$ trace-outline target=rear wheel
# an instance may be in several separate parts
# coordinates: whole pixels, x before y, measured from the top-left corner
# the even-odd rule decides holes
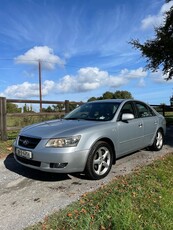
[[[163,133],[161,130],[158,130],[157,132],[152,146],[150,146],[150,149],[156,151],[157,151],[161,150],[163,146],[163,142],[164,138]]]
[[[91,179],[97,180],[105,177],[106,176],[107,176],[111,169],[113,160],[113,152],[111,146],[106,142],[102,141],[98,141],[93,147],[89,154],[88,159],[86,165],[86,171],[85,169],[87,176]]]

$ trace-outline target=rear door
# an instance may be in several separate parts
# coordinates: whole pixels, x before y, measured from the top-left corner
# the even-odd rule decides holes
[[[152,141],[152,140],[155,135],[158,123],[158,119],[157,117],[151,109],[150,107],[145,104],[141,102],[135,102],[135,103],[137,110],[139,118],[143,119],[142,120],[143,126],[143,143],[144,147],[148,146]]]

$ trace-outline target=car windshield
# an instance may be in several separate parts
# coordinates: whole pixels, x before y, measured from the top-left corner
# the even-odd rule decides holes
[[[64,119],[74,120],[77,119],[77,120],[80,119],[98,121],[107,121],[112,120],[118,108],[120,103],[107,102],[99,103],[101,102],[96,103],[96,102],[94,103],[87,103],[82,105],[71,112],[64,117]]]

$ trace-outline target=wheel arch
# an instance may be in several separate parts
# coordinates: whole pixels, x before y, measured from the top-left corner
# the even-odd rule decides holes
[[[159,127],[157,131],[157,132],[160,131],[161,131],[161,132],[163,136],[163,144],[164,142],[165,136],[165,132],[163,128],[161,127]]]
[[[158,127],[156,130],[154,135],[152,139],[151,145],[152,145],[155,139],[156,135],[158,131],[162,131],[161,132],[163,136],[164,137],[165,137],[165,133],[163,127]]]
[[[158,133],[159,129],[162,133],[164,137],[165,135],[165,133],[163,128],[161,127],[159,127],[157,131]]]
[[[113,143],[111,139],[104,137],[99,139],[94,143],[93,144],[91,148],[98,142],[101,141],[103,141],[107,143],[111,146],[113,153],[113,164],[117,163],[116,162],[116,151]]]
[[[158,129],[157,129],[153,139],[152,143],[149,147],[149,150],[154,151],[160,151],[162,149],[164,142],[164,135],[165,137],[164,129],[162,127],[158,127]],[[160,146],[156,146],[160,144],[158,143],[157,145],[157,136],[158,132],[160,132],[162,136],[162,138],[161,142],[162,146],[158,147]]]

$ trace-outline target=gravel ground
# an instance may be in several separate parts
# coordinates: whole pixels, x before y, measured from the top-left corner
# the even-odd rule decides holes
[[[97,181],[93,181],[87,180],[82,174],[50,174],[37,171],[26,168],[18,164],[14,159],[12,153],[6,158],[0,160],[0,230],[19,230],[38,222],[42,220],[45,216],[65,207],[72,202],[78,200],[83,193],[95,190],[104,184],[106,184],[119,175],[130,173],[137,168],[151,163],[155,160],[173,151],[173,127],[169,127],[167,131],[166,141],[163,149],[159,152],[153,152],[145,150],[139,151],[116,161],[118,162],[112,168],[111,173],[104,179]]]

